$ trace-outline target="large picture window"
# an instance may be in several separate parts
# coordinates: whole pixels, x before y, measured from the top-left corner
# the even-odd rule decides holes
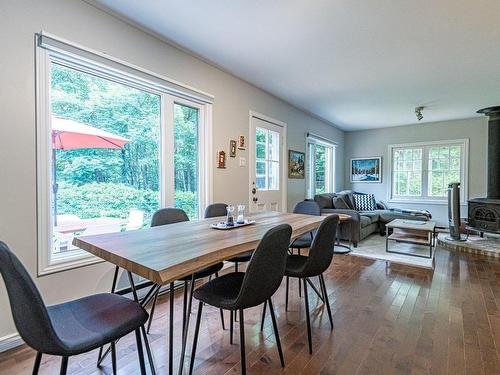
[[[439,202],[446,202],[448,184],[452,182],[461,182],[461,201],[465,203],[467,194],[467,162],[468,140],[451,140],[438,142],[397,145],[389,146],[391,166],[390,199],[395,200]]]
[[[127,74],[121,80],[119,72],[113,70],[108,73],[104,67],[96,69],[84,59],[43,50],[38,53],[39,62],[38,93],[39,108],[38,119],[39,241],[39,273],[43,274],[97,261],[94,257],[71,245],[75,236],[137,230],[149,225],[153,213],[162,206],[174,206],[184,209],[191,219],[198,218],[207,201],[206,172],[201,168],[206,168],[202,157],[206,151],[205,127],[208,121],[206,104],[173,95],[155,84],[153,88]]]
[[[334,191],[335,148],[334,144],[312,136],[308,136],[307,141],[307,194],[309,198],[313,198],[317,194],[332,192]]]

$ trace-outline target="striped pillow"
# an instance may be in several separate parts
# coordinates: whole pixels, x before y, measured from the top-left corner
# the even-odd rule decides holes
[[[375,199],[374,194],[361,194],[355,193],[354,196],[355,209],[358,211],[372,211],[376,209]]]

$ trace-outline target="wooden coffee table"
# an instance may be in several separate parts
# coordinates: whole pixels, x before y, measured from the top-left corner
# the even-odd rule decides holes
[[[396,219],[386,224],[386,252],[393,253],[417,257],[432,258],[432,250],[435,245],[436,229],[436,223],[432,221],[421,221],[401,219]],[[400,242],[428,246],[429,248],[429,256],[391,250],[389,250],[389,240]],[[389,229],[393,229],[393,233],[389,235]]]

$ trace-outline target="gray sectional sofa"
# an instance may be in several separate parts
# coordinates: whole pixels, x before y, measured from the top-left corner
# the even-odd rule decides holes
[[[384,202],[376,202],[376,209],[372,211],[359,211],[355,209],[353,194],[365,194],[347,190],[337,193],[327,193],[315,195],[314,199],[320,207],[322,213],[341,213],[350,215],[352,219],[352,223],[345,223],[341,224],[340,233],[340,238],[344,240],[351,240],[354,246],[357,247],[357,243],[373,233],[378,232],[383,236],[385,233],[385,224],[395,219],[428,220],[431,218],[431,214],[427,211],[410,210],[394,208],[389,208]],[[350,232],[352,227],[352,234]]]

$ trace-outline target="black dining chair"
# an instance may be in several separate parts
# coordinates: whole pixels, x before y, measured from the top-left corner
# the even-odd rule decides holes
[[[293,213],[298,214],[305,214],[309,215],[320,216],[321,212],[319,205],[315,201],[311,200],[304,200],[296,204],[294,208]],[[295,239],[290,245],[291,253],[295,248],[300,256],[301,254],[301,249],[310,248],[316,229]],[[301,297],[301,293],[302,289],[301,284],[299,281],[299,297]],[[286,282],[289,283],[289,279],[287,278]]]
[[[307,284],[314,286],[309,279],[317,276],[320,284],[321,294],[317,293],[326,306],[331,328],[333,330],[333,320],[329,301],[323,274],[328,268],[332,261],[337,227],[339,219],[338,215],[330,215],[323,220],[315,234],[309,250],[308,256],[294,254],[288,255],[286,265],[285,276],[298,278],[303,283],[306,315],[307,328],[309,352],[312,354],[311,328],[309,310],[309,306]],[[288,282],[286,288],[286,305],[288,302]]]
[[[239,272],[230,273],[210,281],[194,291],[194,296],[199,302],[198,311],[191,355],[189,373],[191,374],[193,370],[203,305],[205,303],[223,309],[239,312],[241,373],[246,374],[245,338],[244,329],[244,309],[254,307],[267,301],[272,319],[275,337],[282,367],[284,367],[284,359],[277,325],[271,298],[281,284],[285,269],[288,247],[292,231],[291,225],[283,224],[271,229],[264,235],[256,249],[245,273]],[[181,356],[181,366],[183,365],[184,353],[184,347]]]
[[[223,203],[214,203],[206,207],[204,217],[207,218],[226,216],[227,212],[227,204]],[[249,251],[242,254],[236,256],[227,260],[227,261],[235,264],[235,272],[238,272],[238,267],[239,263],[249,262],[251,258],[254,251]]]
[[[205,268],[197,272],[193,275],[186,276],[179,280],[184,283],[183,304],[183,320],[182,325],[185,326],[186,316],[191,312],[192,296],[188,291],[189,281],[193,282],[200,279],[214,275],[217,277],[219,272],[223,267],[223,263],[221,262]],[[184,210],[177,208],[165,208],[157,210],[153,215],[151,222],[151,227],[167,225],[182,222],[189,221],[189,218]],[[147,332],[149,333],[159,292],[159,288],[155,294],[153,301]],[[221,309],[221,319],[223,328],[225,330],[223,313]],[[173,295],[173,291],[171,289],[171,299]]]
[[[148,318],[147,312],[136,302],[125,297],[109,293],[97,294],[56,305],[46,306],[39,292],[30,276],[20,261],[4,242],[0,242],[0,271],[5,283],[16,328],[27,345],[37,351],[34,367],[33,374],[38,374],[43,353],[63,357],[59,374],[67,374],[68,357],[91,351],[107,344],[111,344],[112,365],[113,373],[117,373],[115,341],[128,334],[135,331],[141,374],[146,373],[141,336],[141,331],[144,335],[146,348],[150,354],[149,343],[145,334],[144,325]]]

